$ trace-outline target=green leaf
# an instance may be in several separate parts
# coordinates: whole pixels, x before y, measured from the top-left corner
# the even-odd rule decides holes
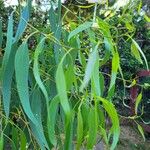
[[[50,142],[55,146],[56,146],[57,142],[56,136],[55,133],[56,117],[57,112],[60,101],[60,100],[57,95],[56,97],[54,97],[51,101],[49,108],[49,113],[50,117],[49,115],[50,118],[49,119],[50,125],[48,129]]]
[[[28,47],[26,42],[23,42],[20,47],[19,47],[15,57],[15,70],[17,86],[18,93],[21,101],[21,103],[26,114],[31,121],[36,125],[37,124],[38,126],[38,122],[33,113],[31,109],[29,98],[28,81],[29,62],[29,60]]]
[[[138,107],[140,102],[141,102],[142,98],[142,93],[140,93],[137,97],[135,103],[135,113],[137,114]]]
[[[145,143],[145,137],[143,129],[139,124],[137,124],[138,128],[138,129],[144,140]]]
[[[112,61],[112,68],[111,79],[109,88],[108,93],[108,99],[111,99],[112,95],[113,97],[115,85],[118,69],[119,69],[120,61],[118,52],[117,52],[115,53],[114,53]]]
[[[1,132],[0,137],[0,150],[3,150],[4,146],[4,143],[3,132]]]
[[[2,28],[2,22],[0,18],[0,49],[2,46],[3,35]]]
[[[28,0],[27,3],[27,4],[23,9],[21,13],[20,19],[16,33],[15,37],[14,42],[17,42],[20,38],[25,30],[26,26],[27,26],[27,22],[29,21],[30,14],[31,4],[32,0]]]
[[[144,17],[147,22],[150,22],[150,19],[145,13]]]
[[[88,61],[85,72],[85,76],[84,77],[83,82],[80,88],[80,91],[84,91],[83,90],[87,85],[91,78],[94,67],[97,59],[98,53],[98,49],[97,51],[99,44],[99,42],[95,47],[93,51],[90,55]]]
[[[91,27],[93,23],[91,22],[86,22],[78,26],[75,30],[71,31],[68,37],[68,41],[74,36],[83,31]]]
[[[95,108],[91,108],[89,113],[88,122],[89,126],[89,130],[87,142],[87,148],[89,149],[93,149],[93,147],[96,143],[97,137],[98,125],[97,118],[98,120],[97,115],[97,110]]]
[[[22,131],[20,131],[20,150],[26,150],[27,140],[24,132]]]
[[[7,31],[7,38],[5,51],[2,64],[2,91],[4,106],[4,108],[6,115],[7,118],[9,115],[9,111],[11,95],[11,86],[12,78],[14,70],[14,55],[16,51],[12,48],[13,38],[13,13],[12,13],[9,19]]]
[[[80,150],[81,144],[82,144],[83,136],[83,121],[81,111],[79,107],[77,117],[77,144],[76,149],[79,150]]]
[[[36,81],[44,95],[47,103],[48,103],[49,99],[48,94],[44,85],[41,79],[39,69],[38,62],[38,58],[44,47],[45,38],[41,40],[39,44],[38,44],[34,54],[34,58],[33,71],[34,76]]]
[[[113,105],[112,103],[105,99],[100,97],[97,98],[102,102],[104,108],[108,114],[109,118],[110,117],[112,124],[111,131],[113,135],[113,138],[110,150],[114,150],[119,140],[120,131],[119,120],[116,110]]]
[[[67,150],[71,150],[73,145],[73,141],[72,143],[73,139],[72,140],[73,136],[73,130],[74,116],[73,111],[69,117],[70,117],[68,120],[68,117],[65,121],[65,138],[64,149]]]
[[[12,136],[12,140],[14,143],[16,148],[20,147],[19,146],[19,133],[18,129],[14,126],[12,128],[12,134],[11,132]]]
[[[62,106],[64,111],[67,116],[70,115],[71,110],[69,104],[66,88],[66,84],[64,72],[62,64],[62,61],[58,66],[56,73],[56,84],[58,93],[60,100],[60,102]]]
[[[42,119],[41,113],[42,103],[41,105],[42,97],[44,95],[40,95],[42,94],[40,90],[38,89],[34,89],[32,92],[31,96],[30,100],[31,98],[31,107],[32,111],[34,114],[34,115],[38,121],[38,126],[37,124],[35,125],[31,120],[30,122],[30,126],[33,134],[39,145],[41,149],[44,149],[44,147],[49,148],[48,145],[47,141],[45,137],[42,125],[42,121],[47,118]]]
[[[93,94],[97,96],[101,96],[101,87],[100,83],[99,70],[99,58],[97,53],[96,59],[95,57],[96,61],[92,72],[91,83],[91,90]]]
[[[132,40],[132,44],[134,45],[134,49],[137,49],[134,51],[136,51],[138,50],[142,56],[145,62],[147,69],[148,71],[149,69],[149,68],[147,60],[145,55],[138,44],[133,38]],[[136,59],[138,59],[140,62],[139,58],[140,59],[138,54],[137,53],[137,52],[134,54],[134,55]]]
[[[143,64],[143,62],[141,58],[140,53],[137,47],[134,42],[132,42],[131,47],[131,52],[134,57],[142,64]]]
[[[71,113],[71,110],[67,94],[67,90],[65,77],[63,67],[63,62],[67,55],[70,51],[68,51],[64,56],[58,66],[56,73],[56,84],[58,95],[60,99],[60,103],[62,107],[65,114],[65,135],[66,141],[65,139],[64,149],[71,149],[72,141],[72,132],[74,131],[72,131],[74,116],[72,111]]]

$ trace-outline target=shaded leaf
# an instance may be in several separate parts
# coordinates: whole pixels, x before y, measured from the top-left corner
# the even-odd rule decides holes
[[[22,35],[25,30],[26,26],[27,26],[27,22],[29,21],[30,14],[31,4],[32,0],[28,0],[27,3],[27,4],[22,10],[19,23],[18,26],[14,40],[14,42],[18,41]]]
[[[9,19],[7,31],[7,38],[5,52],[3,57],[2,68],[2,92],[4,105],[4,109],[7,117],[9,116],[9,111],[11,95],[11,86],[12,78],[14,70],[14,56],[16,49],[15,51],[12,47],[13,41],[13,13],[12,13]]]
[[[49,118],[50,116],[49,121],[50,125],[48,130],[49,134],[49,137],[51,142],[55,147],[57,143],[57,141],[55,133],[56,117],[57,112],[60,101],[60,100],[57,95],[56,97],[54,97],[51,101],[49,108]]]
[[[29,57],[27,43],[25,42],[24,41],[20,47],[19,47],[15,57],[15,70],[17,86],[18,93],[21,101],[21,103],[26,114],[30,120],[32,120],[33,123],[38,125],[38,122],[33,113],[31,109],[29,98],[28,81],[29,62]]]
[[[81,111],[79,107],[77,117],[77,144],[76,149],[79,150],[80,150],[81,144],[82,144],[83,136],[83,121]]]

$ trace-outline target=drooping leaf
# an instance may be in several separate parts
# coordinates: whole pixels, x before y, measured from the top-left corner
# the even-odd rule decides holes
[[[14,65],[14,56],[16,49],[15,51],[12,47],[13,39],[13,13],[12,13],[9,19],[7,31],[7,39],[5,51],[3,58],[2,67],[2,92],[4,105],[4,109],[7,117],[9,116],[9,111],[11,95],[11,85],[12,79],[14,68],[13,63]]]
[[[135,113],[137,114],[139,103],[141,102],[142,98],[142,93],[140,93],[137,97],[135,103]]]
[[[75,30],[71,31],[68,37],[68,41],[74,36],[83,31],[91,27],[93,23],[91,22],[86,22],[78,26]]]
[[[66,115],[70,115],[70,108],[68,99],[67,92],[65,77],[63,68],[62,63],[62,61],[58,66],[56,73],[56,84],[58,93],[60,100],[60,102]]]
[[[3,150],[4,146],[4,141],[3,132],[1,132],[0,137],[0,149]]]
[[[27,5],[22,9],[20,19],[16,33],[14,40],[14,42],[18,41],[22,35],[26,28],[27,24],[28,20],[29,22],[30,12],[32,0],[28,0],[27,3]]]
[[[16,148],[19,147],[19,133],[18,129],[14,126],[12,128],[12,140],[14,143]]]
[[[38,66],[39,62],[38,64],[38,58],[44,47],[44,45],[45,39],[42,39],[39,44],[38,44],[34,54],[34,58],[33,71],[34,76],[36,81],[44,95],[47,103],[48,103],[49,100],[48,95],[48,94],[44,85],[42,81],[40,76],[39,65]]]
[[[38,122],[33,113],[31,109],[29,97],[28,80],[29,64],[29,57],[27,43],[25,42],[23,42],[20,47],[19,47],[15,57],[15,71],[17,87],[18,92],[22,106],[25,112],[28,117],[33,123],[38,125]]]
[[[65,55],[62,60],[59,64],[56,72],[56,85],[58,93],[59,99],[60,99],[60,103],[62,107],[65,114],[65,136],[66,138],[64,146],[65,149],[71,149],[72,141],[72,135],[73,119],[73,115],[72,115],[70,106],[68,98],[67,93],[66,81],[63,68],[63,61],[66,55]]]
[[[46,138],[44,134],[43,126],[42,125],[42,121],[43,121],[41,113],[42,113],[41,110],[42,112],[41,108],[42,110],[42,101],[41,103],[42,99],[41,92],[39,89],[34,89],[30,97],[31,101],[31,107],[32,111],[34,114],[34,115],[38,121],[38,126],[37,124],[35,125],[31,120],[30,122],[30,126],[34,136],[35,136],[35,138],[37,141],[41,149],[44,149],[44,147],[49,148],[48,145]]]
[[[137,52],[137,49],[138,50],[142,56],[145,62],[145,64],[148,71],[149,69],[149,68],[147,60],[145,55],[138,44],[133,38],[132,41],[132,45],[133,43],[135,48]],[[140,59],[137,57],[140,57],[136,54],[138,53],[136,53],[135,57],[138,59]]]
[[[114,93],[115,84],[118,70],[119,69],[120,61],[118,52],[117,52],[113,55],[112,64],[111,78],[108,94],[108,99],[112,99],[111,98]]]
[[[26,150],[27,142],[27,140],[24,132],[22,131],[20,131],[20,150]]]
[[[137,124],[138,128],[138,129],[144,140],[145,143],[145,137],[143,129],[139,124]]]
[[[83,121],[81,111],[79,107],[77,117],[77,144],[76,149],[79,150],[80,150],[83,138]]]
[[[55,147],[57,143],[56,134],[55,136],[55,131],[56,117],[57,112],[60,101],[60,100],[57,95],[56,97],[54,97],[51,101],[49,108],[49,116],[50,114],[49,118],[50,116],[49,121],[50,125],[48,130],[49,134],[49,138],[51,143],[52,143]]]
[[[99,70],[99,59],[98,54],[95,59],[96,59],[96,61],[92,72],[91,83],[91,90],[94,95],[101,96],[101,87],[100,83]]]
[[[2,22],[0,18],[0,49],[2,46],[3,35],[2,28]]]
[[[120,131],[119,120],[116,110],[113,105],[112,103],[105,99],[100,97],[98,97],[100,101],[101,101],[104,108],[108,114],[110,118],[112,123],[111,132],[113,134],[113,138],[112,143],[110,149],[113,150],[114,150],[119,140]]]
[[[98,53],[98,49],[97,51],[99,44],[99,42],[95,47],[93,51],[90,55],[88,59],[88,62],[86,67],[85,74],[82,85],[81,84],[80,90],[83,91],[83,90],[87,85],[91,78],[94,67],[97,59]]]
[[[142,64],[143,64],[143,62],[141,58],[140,53],[137,47],[134,42],[132,42],[131,47],[131,52],[134,57]]]
[[[96,143],[97,137],[98,126],[97,117],[97,110],[95,108],[91,108],[90,110],[88,119],[89,129],[87,143],[87,148],[89,149],[93,149],[93,147]]]

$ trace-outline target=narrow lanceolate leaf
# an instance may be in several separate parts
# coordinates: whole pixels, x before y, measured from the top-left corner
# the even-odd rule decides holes
[[[48,148],[47,140],[46,140],[43,129],[42,124],[43,119],[41,117],[41,110],[42,106],[41,101],[42,100],[41,96],[42,98],[41,94],[42,94],[40,90],[39,89],[35,89],[32,91],[31,100],[31,106],[32,112],[33,112],[35,116],[38,121],[38,125],[35,125],[31,120],[30,122],[30,126],[34,136],[38,143],[41,149],[44,149],[44,147]]]
[[[79,150],[80,150],[83,138],[83,121],[81,112],[80,108],[79,108],[77,116],[77,144],[76,149]]]
[[[67,95],[67,91],[65,77],[63,68],[62,63],[63,65],[63,58],[62,60],[59,64],[56,72],[56,85],[58,93],[59,99],[60,99],[60,103],[65,113],[65,135],[66,139],[65,140],[64,149],[71,149],[72,141],[72,131],[73,121],[73,117],[71,113],[71,109],[69,103],[68,97]]]
[[[2,28],[2,22],[0,18],[0,49],[2,46],[3,35]]]
[[[57,142],[56,136],[55,133],[56,117],[58,108],[60,101],[60,100],[58,96],[57,96],[53,98],[50,104],[49,109],[49,119],[50,125],[48,129],[50,142],[55,146],[56,146]]]
[[[109,149],[114,150],[118,142],[120,133],[119,119],[115,108],[114,107],[112,103],[105,99],[100,97],[98,97],[102,103],[104,108],[108,114],[110,118],[112,123],[111,132],[113,134],[113,138],[111,146],[111,148]]]
[[[14,58],[13,54],[15,51],[15,50],[12,52],[13,35],[13,13],[12,13],[9,19],[7,31],[7,39],[5,51],[2,64],[2,91],[4,107],[5,112],[7,117],[8,117],[9,113],[10,102],[11,94],[11,84],[13,72],[13,67],[14,69],[13,62],[13,58]]]
[[[40,43],[38,45],[35,51],[34,56],[34,60],[33,73],[36,81],[44,95],[47,102],[49,101],[48,94],[44,85],[41,79],[39,69],[38,62],[38,58],[43,49],[45,40],[46,39],[42,39]]]
[[[1,132],[0,137],[0,149],[3,150],[4,146],[4,141],[3,132]]]
[[[92,53],[90,54],[86,68],[85,73],[84,79],[82,84],[80,88],[81,91],[83,91],[83,90],[87,85],[91,78],[94,67],[96,62],[98,53],[97,48],[98,50],[99,42],[95,47]]]
[[[138,128],[138,129],[144,140],[145,143],[145,137],[143,129],[139,124],[137,124]]]
[[[19,40],[25,30],[25,29],[27,25],[27,23],[29,20],[30,13],[31,5],[32,0],[28,0],[27,3],[27,4],[23,9],[21,13],[20,19],[17,30],[14,41],[15,42]]]
[[[100,84],[99,69],[99,61],[98,54],[96,58],[95,57],[96,61],[92,72],[91,85],[92,93],[97,96],[101,96],[101,89]]]
[[[20,150],[26,150],[27,142],[27,140],[24,132],[22,131],[20,131]]]
[[[136,99],[135,106],[135,113],[137,114],[139,103],[141,102],[142,98],[142,93],[140,93]]]
[[[58,93],[60,100],[60,102],[62,106],[64,111],[67,116],[70,115],[70,108],[68,98],[66,88],[67,90],[66,85],[66,84],[64,72],[63,67],[61,62],[58,66],[56,73],[56,84]]]
[[[147,69],[148,71],[149,69],[149,68],[147,60],[145,55],[138,44],[133,38],[132,41],[133,46],[134,44],[134,49],[136,49],[136,52],[138,50],[142,56],[145,62]],[[134,53],[135,58],[139,60],[140,61],[139,55],[136,53],[138,52]],[[136,54],[136,55],[135,56],[135,54]]]
[[[21,101],[22,106],[25,112],[28,117],[34,124],[38,124],[38,122],[33,113],[31,109],[29,98],[28,81],[29,62],[29,60],[28,47],[26,42],[23,42],[21,46],[19,47],[15,57],[15,70],[17,86],[18,93]]]
[[[108,97],[110,100],[114,92],[115,85],[117,74],[119,67],[120,64],[119,55],[117,51],[113,56],[112,63],[112,68],[111,79],[108,93]]]
[[[143,63],[143,62],[141,58],[140,53],[137,47],[134,42],[132,42],[131,47],[131,53],[142,65]]]
[[[98,126],[97,118],[98,120],[97,115],[97,110],[95,108],[91,108],[91,110],[90,110],[88,119],[89,129],[87,143],[87,148],[89,149],[93,149],[93,147],[96,143],[97,136]]]
[[[68,37],[68,41],[74,36],[83,31],[91,27],[93,23],[91,22],[86,22],[82,24],[75,29],[76,30],[71,31]]]

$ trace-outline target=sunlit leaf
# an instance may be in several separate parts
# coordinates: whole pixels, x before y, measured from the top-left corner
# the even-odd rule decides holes
[[[134,42],[132,42],[131,47],[131,52],[134,57],[142,64],[143,64],[143,62],[141,58],[140,53],[137,47]]]
[[[145,63],[148,71],[149,69],[149,68],[147,60],[145,55],[138,44],[134,39],[132,39],[132,43],[134,46],[137,52],[137,50],[138,50],[142,56],[145,62]],[[139,57],[137,53],[135,53],[135,56],[138,60],[139,58]]]
[[[142,93],[140,93],[136,99],[135,104],[135,113],[137,114],[138,107],[140,102],[141,102],[142,98]]]
[[[109,118],[110,117],[112,124],[111,131],[113,135],[113,138],[112,143],[110,149],[113,150],[114,150],[119,140],[120,131],[119,120],[116,109],[114,107],[112,103],[105,99],[100,97],[98,97],[99,99],[102,103],[104,108],[108,114]]]
[[[120,61],[119,55],[117,51],[113,56],[112,63],[112,67],[111,78],[108,94],[108,99],[112,99],[111,98],[114,93],[115,84],[118,70],[119,69]]]
[[[83,91],[83,90],[87,85],[91,78],[94,67],[97,59],[98,54],[98,50],[99,42],[95,47],[94,49],[90,55],[88,59],[88,62],[86,67],[85,74],[82,85],[81,84],[80,90]]]
[[[138,124],[137,123],[138,129],[144,140],[145,142],[145,137],[143,129],[139,124]]]
[[[91,22],[86,22],[78,26],[75,30],[71,31],[68,37],[68,41],[74,36],[83,31],[91,27],[93,23]]]

